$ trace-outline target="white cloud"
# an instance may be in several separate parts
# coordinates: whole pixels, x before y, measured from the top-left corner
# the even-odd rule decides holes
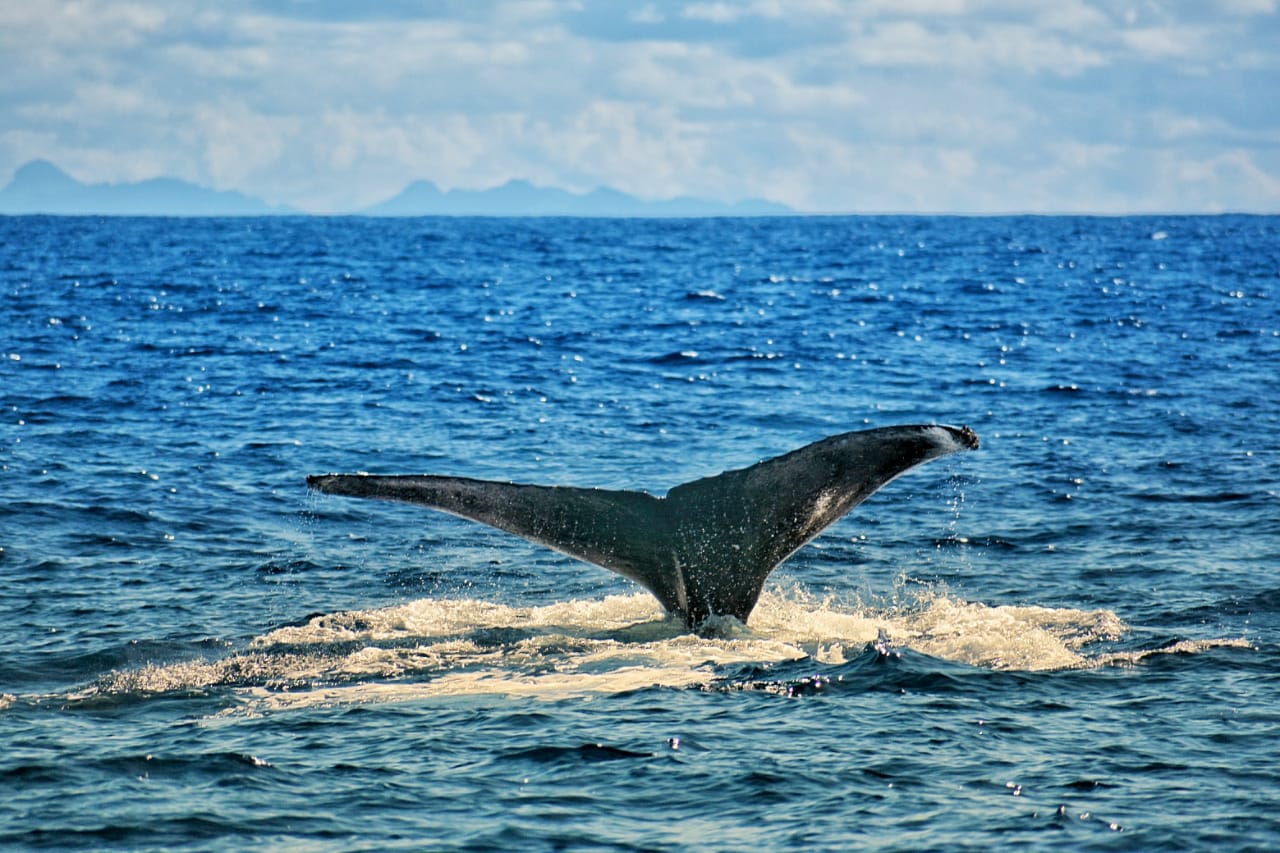
[[[661,23],[665,20],[665,16],[651,3],[638,10],[629,13],[628,18],[632,23],[643,24],[656,24]]]
[[[169,19],[166,11],[155,4],[111,2],[107,0],[80,0],[66,3],[36,2],[5,3],[0,9],[0,30],[20,39],[25,35],[37,35],[44,45],[84,45],[99,41],[110,44],[114,50],[135,48],[148,36],[161,30]]]
[[[1251,152],[1239,149],[1232,149],[1203,160],[1176,158],[1171,158],[1169,171],[1174,173],[1178,186],[1191,189],[1203,196],[1207,193],[1214,193],[1226,187],[1243,182],[1252,186],[1260,197],[1276,202],[1280,200],[1280,175],[1269,173],[1257,165]],[[1223,202],[1217,201],[1212,204],[1226,206]]]
[[[564,128],[546,127],[541,142],[547,157],[587,179],[590,184],[614,184],[617,188],[648,198],[668,197],[681,194],[707,162],[707,128],[680,119],[672,110],[642,110],[631,104],[612,101],[603,101],[588,105]],[[623,183],[612,179],[616,175],[629,176]]]
[[[1275,194],[1280,62],[1275,59],[1276,8],[1272,0],[1233,0],[1217,15],[1175,6],[1080,0],[1028,5],[1012,0],[656,0],[626,5],[495,1],[416,15],[351,6],[339,18],[275,11],[266,3],[200,1],[178,12],[161,2],[23,0],[0,7],[0,178],[29,158],[47,156],[84,180],[115,181],[166,174],[323,211],[363,206],[389,196],[413,179],[428,178],[447,188],[490,186],[514,177],[583,191],[604,184],[648,197],[687,194],[729,199],[751,193],[821,210],[1153,209],[1191,199],[1214,205],[1280,207]]]
[[[1276,0],[1222,0],[1221,5],[1224,10],[1232,14],[1249,15],[1263,15],[1276,13],[1277,7]]]
[[[971,1],[963,0],[854,0],[849,5],[849,11],[867,17],[884,17],[936,19],[942,17],[954,17],[974,12]]]
[[[1095,49],[1077,42],[1065,41],[1053,35],[1026,25],[996,23],[969,31],[962,28],[935,28],[915,20],[892,20],[867,26],[854,36],[849,49],[857,60],[872,66],[954,69],[960,71],[1010,69],[1028,73],[1046,72],[1062,76],[1071,76],[1107,63],[1106,58]]]
[[[144,115],[156,117],[168,114],[167,105],[156,103],[136,88],[104,82],[75,83],[66,100],[55,100],[18,107],[16,111],[20,116],[42,122],[69,122],[137,118]]]
[[[1192,139],[1200,137],[1210,131],[1210,123],[1199,117],[1157,111],[1149,116],[1156,137],[1162,142],[1168,143],[1186,139]],[[1214,121],[1212,130],[1220,131],[1224,128],[1222,124]]]
[[[203,167],[200,172],[216,187],[244,187],[254,184],[259,173],[276,165],[285,155],[290,140],[306,130],[297,117],[264,115],[256,112],[243,102],[228,98],[195,106],[188,121],[183,123],[181,131],[191,149],[199,151]]]
[[[1194,55],[1200,45],[1204,43],[1204,35],[1189,29],[1179,29],[1163,27],[1127,29],[1121,35],[1121,39],[1127,47],[1148,58],[1161,59],[1179,58]]]
[[[717,23],[730,23],[739,19],[747,10],[741,7],[722,2],[714,2],[712,3],[694,3],[686,7],[682,13],[683,17],[694,20],[702,20]]]
[[[1086,34],[1111,27],[1113,23],[1107,15],[1083,0],[1058,0],[1058,2],[1049,3],[1039,6],[1037,24],[1049,29],[1081,34]]]

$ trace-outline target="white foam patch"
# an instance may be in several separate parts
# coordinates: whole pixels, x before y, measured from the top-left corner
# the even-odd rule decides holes
[[[863,652],[868,643],[885,642],[940,658],[999,670],[1053,670],[1129,663],[1153,653],[1090,653],[1090,645],[1119,639],[1128,629],[1112,611],[981,605],[931,591],[918,594],[912,602],[883,610],[816,600],[802,590],[766,590],[746,627],[733,619],[719,620],[708,637],[688,634],[681,622],[667,616],[651,596],[641,593],[528,608],[467,599],[427,599],[381,609],[335,613],[267,633],[253,640],[244,651],[222,659],[147,666],[106,676],[82,695],[165,692],[230,686],[246,703],[232,713],[258,713],[303,706],[411,700],[426,697],[491,694],[558,698],[616,693],[656,686],[687,687],[716,682],[718,668],[736,664],[766,664],[806,658],[835,666]]]
[[[1030,671],[1075,668],[1090,665],[1090,660],[1080,652],[1082,648],[1093,643],[1120,639],[1127,629],[1123,622],[1110,610],[1087,611],[1072,609],[1056,609],[1034,606],[992,606],[936,597],[924,609],[890,628],[888,633],[897,642],[930,655],[996,669]]]
[[[423,639],[452,637],[489,629],[521,629],[556,630],[569,636],[600,636],[630,629],[643,629],[644,623],[655,623],[653,630],[664,634],[663,623],[675,623],[667,618],[657,601],[646,593],[623,596],[612,596],[599,600],[575,600],[542,607],[522,608],[469,599],[426,599],[379,610],[346,612],[315,617],[305,625],[280,628],[254,640],[251,646],[260,648],[280,644],[307,644],[375,640],[391,640],[410,636]]]
[[[1097,664],[1116,666],[1135,665],[1152,657],[1170,654],[1195,654],[1220,648],[1251,649],[1255,647],[1248,641],[1242,638],[1225,638],[1223,639],[1195,640],[1183,640],[1159,648],[1132,652],[1116,652],[1100,655],[1097,659]]]

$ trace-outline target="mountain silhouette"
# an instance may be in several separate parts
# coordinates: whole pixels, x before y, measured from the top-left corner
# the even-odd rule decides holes
[[[728,204],[686,197],[650,202],[607,187],[579,195],[559,188],[538,187],[524,180],[512,180],[494,189],[442,191],[430,181],[414,181],[396,195],[359,212],[370,216],[537,216],[644,217],[765,216],[793,214],[792,210],[784,205],[755,198]],[[222,216],[290,214],[299,212],[286,207],[278,207],[236,191],[217,191],[173,178],[161,177],[139,182],[114,184],[80,182],[46,160],[34,160],[18,168],[9,184],[0,190],[0,214]]]
[[[659,201],[646,201],[611,188],[599,188],[586,194],[575,194],[559,188],[537,187],[524,180],[512,180],[498,187],[486,190],[456,189],[443,192],[430,181],[420,180],[412,183],[394,197],[365,209],[364,214],[374,216],[464,215],[477,216],[529,216],[641,217],[762,216],[792,214],[792,209],[777,203],[755,199],[729,204],[684,197]]]
[[[48,161],[35,159],[19,168],[8,185],[0,193],[0,213],[13,214],[220,216],[233,215],[261,215],[293,212],[237,192],[214,190],[172,178],[156,178],[139,182],[115,184],[87,184],[76,180]]]

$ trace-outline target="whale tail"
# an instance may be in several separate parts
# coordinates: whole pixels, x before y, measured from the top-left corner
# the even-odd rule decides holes
[[[913,424],[838,434],[758,464],[679,485],[662,498],[642,492],[508,483],[449,476],[338,474],[308,476],[309,487],[327,494],[397,501],[425,506],[493,526],[630,578],[652,592],[667,611],[680,616],[694,630],[711,616],[732,615],[745,623],[771,571],[790,555],[893,478],[928,460],[980,446],[978,437],[970,428]]]

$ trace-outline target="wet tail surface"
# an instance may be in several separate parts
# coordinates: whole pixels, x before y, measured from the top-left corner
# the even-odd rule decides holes
[[[696,630],[714,616],[731,616],[746,622],[769,575],[782,561],[895,477],[931,459],[979,447],[978,436],[967,427],[911,425],[852,432],[826,438],[779,457],[674,487],[664,499],[641,492],[542,486],[436,476],[319,475],[307,477],[311,488],[330,494],[398,501],[430,507],[493,526],[628,577],[653,593],[665,609]]]

